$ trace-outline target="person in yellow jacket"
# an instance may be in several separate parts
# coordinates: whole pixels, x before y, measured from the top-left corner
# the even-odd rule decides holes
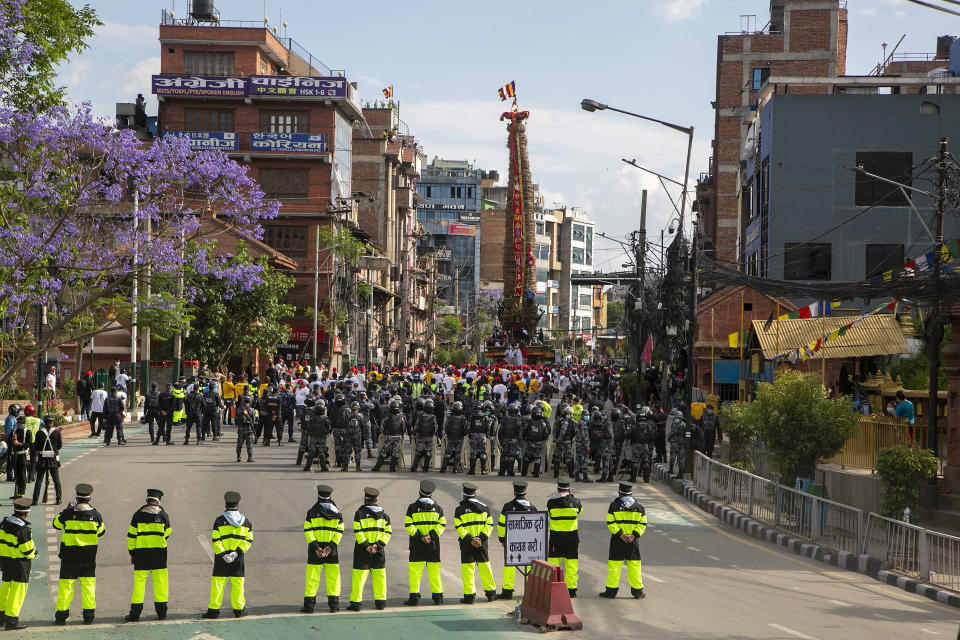
[[[245,569],[244,559],[253,542],[253,524],[239,510],[241,495],[237,492],[229,491],[224,494],[225,512],[215,519],[212,530],[211,539],[215,556],[208,609],[201,617],[214,620],[219,617],[227,579],[229,578],[231,586],[231,604],[234,616],[238,618],[246,615],[244,591]]]
[[[611,534],[608,557],[608,572],[605,591],[598,595],[604,598],[615,598],[618,592],[621,573],[625,562],[627,566],[628,582],[631,588],[631,595],[636,599],[645,598],[641,572],[641,560],[639,548],[639,538],[645,531],[647,522],[644,508],[632,495],[632,485],[628,483],[620,483],[617,498],[610,503],[606,519],[607,526]]]
[[[19,615],[26,596],[32,565],[32,560],[37,555],[29,523],[26,519],[30,512],[32,502],[29,498],[21,497],[13,501],[14,514],[0,521],[0,571],[2,571],[2,584],[0,584],[0,620],[4,621],[4,630],[22,630],[28,626],[19,622]]]
[[[557,479],[557,491],[548,499],[546,507],[549,517],[548,562],[564,568],[565,578],[569,593],[572,598],[576,597],[578,584],[578,552],[579,544],[578,523],[582,510],[582,504],[571,494],[570,477],[562,476]]]
[[[431,497],[436,487],[434,481],[424,480],[420,484],[418,500],[409,505],[405,517],[405,527],[410,536],[408,568],[409,574],[409,597],[403,604],[410,606],[417,606],[421,597],[420,586],[423,572],[426,567],[434,605],[443,604],[443,590],[440,561],[440,538],[446,527],[446,521],[442,507]]]
[[[486,504],[476,498],[478,486],[468,482],[462,484],[462,499],[455,512],[454,524],[460,541],[461,569],[464,595],[460,602],[464,604],[473,604],[475,600],[475,566],[479,570],[482,586],[488,601],[497,600],[496,586],[489,558],[488,540],[493,531],[493,521]]]
[[[127,534],[127,546],[134,568],[134,581],[130,613],[123,619],[127,622],[138,622],[143,610],[147,578],[153,576],[154,607],[159,620],[167,618],[169,589],[167,562],[167,540],[171,534],[172,530],[168,513],[159,505],[164,491],[157,489],[148,489],[146,503],[133,514]]]
[[[352,611],[360,611],[362,606],[362,591],[368,575],[372,575],[372,586],[375,605],[379,611],[386,607],[386,590],[385,547],[390,541],[392,530],[389,517],[378,503],[379,490],[371,487],[364,487],[364,504],[355,512],[353,526],[355,541],[350,602],[347,608]]]
[[[317,501],[307,513],[303,526],[305,538],[308,545],[307,553],[308,561],[306,572],[304,603],[300,611],[304,613],[313,613],[320,584],[321,572],[325,573],[325,583],[329,609],[331,613],[339,612],[339,600],[341,585],[338,549],[344,530],[343,518],[340,509],[332,499],[333,487],[320,483],[317,487]]]
[[[186,385],[185,381],[182,377],[174,386],[172,391],[172,395],[174,399],[174,410],[172,416],[173,425],[181,423],[185,420],[186,416],[185,401],[186,393],[185,389]]]
[[[80,584],[84,624],[92,624],[95,618],[96,600],[96,558],[100,539],[105,535],[105,529],[102,516],[90,503],[93,487],[86,483],[76,485],[76,500],[53,519],[52,527],[63,532],[59,553],[61,561],[55,617],[55,624],[64,626],[69,615],[69,608],[73,598],[75,584],[78,580]]]

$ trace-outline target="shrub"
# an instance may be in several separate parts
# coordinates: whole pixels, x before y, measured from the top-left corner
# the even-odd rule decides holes
[[[759,426],[752,414],[755,408],[752,403],[735,402],[721,409],[720,416],[723,433],[729,442],[729,465],[753,473],[754,467],[751,452],[752,444],[759,434]]]
[[[902,445],[882,449],[879,453],[877,461],[877,470],[885,490],[881,506],[883,515],[893,518],[900,518],[903,514],[904,508],[908,506],[915,511],[919,501],[920,488],[937,470],[938,464],[937,459],[929,449],[913,449]]]

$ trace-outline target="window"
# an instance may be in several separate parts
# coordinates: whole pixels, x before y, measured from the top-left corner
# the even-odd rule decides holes
[[[474,197],[474,188],[472,187],[467,187],[467,198],[469,199],[473,199]]]
[[[903,244],[866,244],[866,278],[871,278],[880,275],[884,272],[901,266],[905,263],[904,254],[904,248]]]
[[[459,186],[451,186],[450,189],[450,198],[463,198],[463,187]]]
[[[818,244],[812,243],[786,243],[785,250],[784,278],[788,280],[831,280],[832,247],[829,243]]]
[[[260,114],[260,131],[267,133],[307,133],[309,130],[309,112],[264,111],[263,111]]]
[[[432,197],[432,190],[431,186],[426,186],[425,189],[425,197],[429,198]]]
[[[590,307],[592,303],[590,294],[580,293],[578,301],[578,307]]]
[[[746,302],[744,303],[743,304],[743,311],[746,312],[752,312],[753,310],[752,302]]]
[[[584,264],[584,249],[580,248],[572,248],[572,262],[575,264]]]
[[[184,109],[184,131],[191,131],[220,132],[234,132],[234,113],[232,110],[198,109]]]
[[[585,230],[583,226],[574,224],[572,231],[572,240],[577,241],[583,242],[585,238]]]
[[[537,257],[542,260],[548,260],[550,252],[550,245],[537,245]]]
[[[268,196],[277,198],[294,197],[306,197],[308,193],[308,169],[261,169],[259,173],[259,180],[261,187]]]
[[[298,312],[304,311],[307,307],[308,289],[311,293],[311,302],[312,300],[312,288],[306,285],[296,284],[288,290],[281,300],[285,304],[291,305],[295,307],[294,316]]]
[[[545,233],[545,223],[543,222],[536,222],[535,225],[535,233],[538,235],[544,235]]]
[[[760,89],[770,76],[770,67],[752,68],[752,90],[756,91]]]
[[[265,241],[268,245],[292,258],[298,259],[302,259],[306,258],[307,252],[307,228],[295,226],[271,226],[265,228]]]
[[[856,152],[856,164],[867,172],[910,186],[912,177],[912,152]],[[902,191],[896,186],[864,175],[858,172],[855,187],[855,206],[907,206],[907,200]]]
[[[184,55],[184,74],[191,75],[222,76],[234,75],[234,52],[194,52],[186,51]]]

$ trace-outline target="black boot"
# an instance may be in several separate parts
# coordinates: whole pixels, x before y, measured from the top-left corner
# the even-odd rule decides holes
[[[603,598],[607,598],[611,599],[616,598],[618,592],[618,588],[612,588],[606,587],[604,592],[598,593],[599,597]]]
[[[67,610],[62,611],[55,611],[55,625],[62,626],[66,624],[66,621],[69,616],[70,612],[71,611]]]
[[[124,618],[124,621],[133,623],[135,622],[139,622],[139,620],[143,610],[143,604],[141,603],[139,604],[131,604],[130,611]]]
[[[490,457],[490,468],[491,472],[497,467],[496,462],[497,458],[496,454],[491,454]]]
[[[481,459],[480,462],[481,471],[481,475],[487,475],[486,463],[486,459]]]
[[[374,458],[371,447],[368,446],[366,449],[368,459],[372,459]]]
[[[328,608],[331,613],[337,613],[339,610],[339,596],[328,596]]]
[[[534,462],[533,477],[537,477],[538,478],[540,476],[541,462],[538,460]]]
[[[301,613],[311,614],[314,613],[316,602],[316,597],[304,597],[303,605],[300,610]]]
[[[212,609],[208,608],[206,612],[201,615],[202,618],[209,619],[215,619],[219,618],[220,613],[220,609]]]
[[[589,478],[589,477],[586,473],[582,473],[582,482],[587,483],[593,483],[594,481]]]
[[[429,458],[428,458],[424,460],[424,465],[423,463],[422,471],[425,473],[429,473],[431,467]]]
[[[408,599],[403,602],[404,605],[411,606],[418,606],[421,595],[418,593],[410,593]]]
[[[443,594],[442,592],[440,593],[433,593],[432,596],[433,601],[434,605],[442,605],[443,603]]]
[[[382,456],[379,456],[372,469],[372,471],[377,472],[379,472],[384,460]]]
[[[631,588],[631,594],[633,598],[638,599],[642,599],[646,597],[643,588],[637,589]]]
[[[567,474],[568,472],[568,477],[572,478],[576,478],[574,466],[573,462],[569,462],[566,464]]]
[[[521,465],[521,475],[522,477],[526,477],[528,472],[530,463],[528,460],[524,460]]]
[[[351,602],[349,604],[346,610],[358,612],[361,611],[362,606],[360,602],[349,601]]]
[[[381,610],[385,609],[386,605],[386,600],[375,600],[374,602],[376,610]]]
[[[164,620],[167,618],[168,608],[168,604],[165,602],[159,602],[155,604],[155,611],[159,620]]]
[[[513,589],[508,589],[504,588],[500,594],[498,595],[498,599],[505,600],[513,600]]]
[[[302,463],[304,455],[303,451],[299,451],[295,465],[299,467]]]
[[[415,472],[419,463],[421,457],[420,454],[416,454],[411,465],[410,471]]]
[[[488,602],[492,602],[496,600],[497,600],[498,596],[495,590],[491,590],[489,591],[485,591],[485,595],[487,599]]]
[[[467,474],[468,475],[475,475],[476,460],[471,460]]]
[[[460,599],[460,603],[470,605],[474,604],[475,598],[475,594],[471,594],[469,595],[465,595]]]
[[[357,472],[359,472],[361,471],[361,467],[360,462],[358,457],[355,461],[355,467]]]
[[[233,612],[235,618],[239,618],[243,617],[247,615],[245,608],[243,609],[234,609]],[[278,440],[278,447],[282,441],[283,440]]]
[[[90,625],[94,622],[95,616],[95,609],[83,609],[83,625]]]
[[[390,468],[390,472],[396,472],[397,470],[398,461],[396,457],[391,459]]]
[[[21,630],[27,628],[27,624],[20,624],[18,617],[6,617],[4,623],[4,630]]]
[[[573,588],[572,589],[568,589],[568,591],[570,598],[576,598],[577,596],[577,589]]]
[[[439,472],[442,474],[445,473],[446,469],[448,465],[448,460],[445,456],[442,460],[441,465]]]

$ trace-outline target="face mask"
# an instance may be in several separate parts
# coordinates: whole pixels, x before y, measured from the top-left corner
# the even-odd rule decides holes
[[[713,413],[714,413],[712,409],[710,409],[706,411],[708,415],[713,415]]]
[[[894,408],[888,406],[887,409],[886,408],[888,414],[893,414],[894,412]]]

